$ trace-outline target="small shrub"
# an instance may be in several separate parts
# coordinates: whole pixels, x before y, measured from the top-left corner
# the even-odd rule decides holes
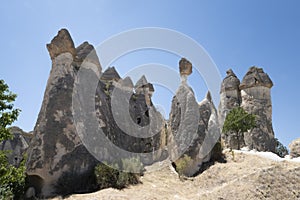
[[[222,152],[223,148],[222,146],[222,142],[219,140],[214,146],[211,152],[212,155],[211,158],[212,161],[222,161],[224,160],[224,156]]]
[[[13,198],[13,194],[9,186],[7,185],[1,185],[0,188],[0,200],[12,200]]]
[[[192,160],[191,157],[185,154],[184,154],[182,158],[180,158],[176,161],[175,162],[175,168],[179,175],[180,176],[184,175],[185,171],[188,167]]]
[[[105,85],[104,91],[107,96],[110,96],[110,87],[111,83],[110,82],[106,82]]]
[[[119,171],[117,170],[119,166],[115,165],[113,166],[106,163],[101,163],[95,167],[95,173],[97,185],[98,185],[100,190],[101,189],[112,187],[116,187],[116,185],[118,178]]]
[[[142,174],[143,170],[143,166],[139,159],[135,158],[130,158],[132,159],[122,159],[122,161],[121,165],[120,165],[116,163],[112,164],[102,163],[96,166],[95,169],[95,173],[96,179],[99,189],[102,189],[111,187],[119,189],[122,189],[126,187],[131,184],[136,184],[141,183],[139,179]]]

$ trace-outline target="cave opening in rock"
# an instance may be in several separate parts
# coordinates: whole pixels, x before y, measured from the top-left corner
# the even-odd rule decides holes
[[[44,179],[41,177],[37,175],[30,175],[26,177],[26,191],[29,188],[33,187],[35,191],[36,196],[37,195],[41,194],[42,188],[44,183]]]

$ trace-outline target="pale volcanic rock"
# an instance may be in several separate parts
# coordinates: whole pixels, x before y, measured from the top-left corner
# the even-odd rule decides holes
[[[63,53],[69,52],[73,57],[73,59],[76,55],[76,49],[75,49],[73,41],[67,29],[61,29],[56,36],[52,39],[50,44],[47,44],[47,48],[49,52],[50,56],[52,60],[58,56],[59,55]]]
[[[242,101],[241,107],[242,107],[249,113],[256,115],[256,127],[249,131],[244,134],[245,145],[249,147],[249,149],[255,149],[259,151],[275,151],[275,144],[274,133],[272,123],[272,109],[271,92],[271,88],[273,84],[269,76],[260,68],[255,67],[251,67],[244,77],[242,82],[240,86],[241,91]]]
[[[241,105],[241,93],[239,89],[240,81],[233,71],[234,70],[230,69],[226,71],[226,76],[222,82],[221,86],[220,97],[220,102],[219,106],[218,111],[220,126],[221,132],[226,117],[230,110]],[[238,146],[238,142],[236,137],[232,134],[226,133],[222,133],[222,138],[224,142],[225,147],[232,148],[236,149]]]
[[[294,158],[300,157],[300,138],[297,139],[292,141],[290,145],[289,143],[290,155],[293,159]]]

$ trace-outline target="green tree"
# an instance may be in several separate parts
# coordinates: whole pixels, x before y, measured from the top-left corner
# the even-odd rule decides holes
[[[238,150],[240,149],[241,137],[244,133],[253,128],[256,126],[256,117],[254,114],[250,114],[245,111],[242,107],[236,107],[231,110],[226,117],[225,120],[223,127],[222,132],[225,133],[231,134],[232,133],[236,135],[238,143]]]
[[[0,151],[0,199],[10,199],[17,198],[22,193],[23,193],[25,181],[25,159],[21,162],[19,166],[14,166],[9,164],[7,156],[8,151]],[[2,80],[0,80],[0,143],[6,140],[12,139],[13,137],[8,128],[17,118],[19,114],[20,110],[18,109],[14,109],[14,102],[16,98],[16,94],[13,94],[9,89],[8,85]]]

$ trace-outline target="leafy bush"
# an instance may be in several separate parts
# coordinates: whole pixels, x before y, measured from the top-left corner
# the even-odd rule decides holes
[[[0,188],[0,200],[9,200],[13,199],[13,194],[9,186],[7,185],[1,185]]]
[[[211,153],[212,157],[211,155],[211,160],[214,161],[222,161],[224,160],[224,156],[222,152],[223,149],[221,140],[217,141],[212,150]]]
[[[24,193],[25,179],[25,158],[18,167],[11,165],[8,161],[8,156],[7,158],[8,151],[0,151],[0,189],[1,199],[11,199],[13,198],[17,199]],[[13,135],[7,127],[11,125],[17,118],[19,114],[20,110],[18,109],[14,109],[13,103],[16,98],[16,94],[13,94],[9,89],[8,85],[2,80],[0,80],[0,143],[6,140],[12,139]]]
[[[25,183],[25,169],[26,171],[25,164],[25,159],[21,162],[19,167],[16,167],[9,164],[8,161],[7,157],[4,151],[0,151],[0,178],[1,192],[1,196],[4,196],[3,199],[12,199],[13,196],[16,199],[23,195],[24,191]]]
[[[231,110],[226,117],[224,123],[222,131],[224,133],[231,134],[231,131],[237,138],[238,146],[237,148],[239,151],[242,140],[244,132],[246,132],[256,127],[256,116],[253,114],[248,113],[241,107],[236,107]]]
[[[275,142],[276,146],[275,149],[275,153],[279,156],[283,158],[284,157],[287,155],[288,155],[288,149],[276,138],[275,137]]]
[[[175,168],[179,175],[180,176],[184,175],[185,173],[185,171],[188,167],[192,160],[191,157],[185,154],[184,153],[183,157],[182,157],[175,161]]]
[[[119,171],[117,170],[118,166],[114,165],[109,165],[106,163],[101,163],[95,167],[95,173],[97,185],[98,185],[100,189],[102,189],[110,187],[116,187],[118,178]]]
[[[100,164],[95,167],[95,173],[96,179],[99,189],[102,189],[111,187],[115,188],[120,189],[124,188],[131,184],[136,184],[141,183],[139,179],[143,172],[143,166],[139,159],[135,158],[130,158],[132,159],[122,159],[122,161],[120,165],[116,163],[112,164],[107,164],[109,163],[104,162]]]

